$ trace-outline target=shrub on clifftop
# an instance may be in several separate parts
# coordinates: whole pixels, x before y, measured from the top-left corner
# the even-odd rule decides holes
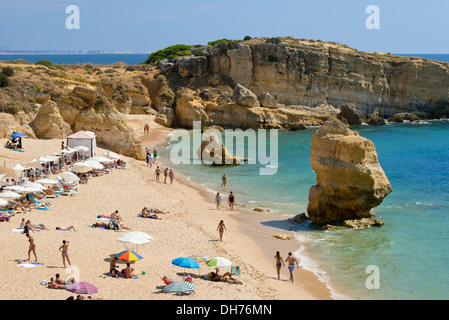
[[[0,73],[0,88],[6,87],[10,86],[10,81],[8,77],[2,73]]]
[[[151,53],[145,63],[148,64],[153,64],[159,61],[166,59],[175,60],[180,57],[182,56],[193,55],[190,51],[191,46],[180,44],[172,46],[171,46],[161,50]]]

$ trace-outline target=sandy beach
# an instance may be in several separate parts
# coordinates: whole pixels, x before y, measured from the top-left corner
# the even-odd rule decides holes
[[[64,279],[76,273],[80,281],[90,282],[99,288],[95,297],[111,300],[179,300],[179,295],[162,292],[165,285],[161,278],[165,276],[173,280],[182,280],[184,274],[191,275],[196,286],[193,294],[183,296],[182,300],[301,300],[332,299],[326,287],[313,273],[299,268],[294,271],[295,283],[290,282],[287,268],[281,268],[281,280],[277,279],[274,257],[275,252],[280,251],[284,261],[289,251],[294,252],[300,248],[296,240],[281,240],[273,238],[274,233],[290,233],[282,227],[289,223],[285,217],[258,213],[238,208],[232,212],[226,207],[217,212],[211,196],[193,183],[176,174],[174,185],[155,182],[154,167],[150,169],[145,162],[123,156],[128,169],[117,169],[112,173],[90,179],[87,184],[79,185],[77,196],[63,196],[55,199],[49,210],[33,210],[25,214],[16,214],[9,222],[0,222],[0,268],[8,271],[8,276],[0,277],[0,300],[62,300],[75,295],[63,289],[49,289],[40,284],[42,280],[48,281],[58,273]],[[155,238],[151,243],[133,248],[144,258],[132,264],[138,279],[116,279],[108,276],[110,258],[125,249],[124,244],[115,240],[127,232],[100,229],[88,227],[97,221],[96,214],[109,215],[116,210],[120,213],[124,225],[134,231],[143,231]],[[176,258],[189,256],[195,254],[205,254],[211,257],[225,257],[241,268],[241,276],[235,276],[244,284],[205,281],[202,276],[215,269],[201,264],[200,269],[185,269],[172,265],[171,261]],[[18,163],[22,163],[60,151],[61,139],[23,139],[24,152],[16,152],[2,148],[0,152],[0,173],[13,174],[12,168]],[[37,257],[43,265],[32,268],[17,267],[18,261],[27,259],[28,241],[24,234],[11,231],[19,226],[22,218],[29,219],[34,224],[43,224],[50,229],[32,233],[35,240]],[[150,133],[142,136],[142,146],[151,149],[161,143],[172,129],[162,127],[153,122],[153,117],[145,115],[130,115],[129,120],[139,135],[143,135],[143,123],[150,123]],[[162,210],[168,213],[158,215],[162,220],[140,218],[138,215],[144,206]],[[72,269],[64,269],[60,249],[63,239],[70,242],[68,253],[72,264]],[[221,243],[217,230],[219,220],[224,220],[227,229]],[[66,227],[74,225],[76,231],[56,231],[55,227]],[[97,154],[101,155],[108,150],[100,145],[97,149]],[[118,261],[119,266],[125,266],[126,261]],[[2,147],[7,139],[0,139]],[[230,268],[221,268],[222,273]]]

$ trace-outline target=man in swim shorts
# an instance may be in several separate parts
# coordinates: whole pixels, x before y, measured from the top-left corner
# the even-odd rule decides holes
[[[290,274],[290,279],[292,283],[293,281],[293,272],[296,262],[296,266],[299,267],[297,259],[294,257],[293,256],[291,252],[289,252],[288,255],[287,259],[284,261],[288,262],[288,267]]]

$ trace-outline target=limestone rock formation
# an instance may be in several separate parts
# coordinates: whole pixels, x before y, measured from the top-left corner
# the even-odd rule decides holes
[[[271,94],[267,92],[263,92],[260,97],[259,100],[261,106],[267,108],[277,108],[277,104],[275,99],[274,98]]]
[[[392,122],[402,123],[403,122],[406,120],[412,122],[419,120],[420,120],[420,118],[414,114],[405,112],[403,113],[399,113],[395,114],[389,118],[389,121]]]
[[[337,120],[326,121],[314,135],[312,140],[310,161],[317,176],[317,184],[311,187],[309,193],[308,215],[313,223],[324,223],[341,220],[370,217],[371,208],[378,206],[393,189],[378,161],[376,149],[373,143],[369,140],[360,136],[357,132],[353,131]]]
[[[61,139],[65,138],[72,133],[71,128],[69,124],[65,122],[56,103],[50,100],[43,104],[40,108],[36,117],[30,124],[34,131],[37,137],[42,138],[54,138]]]
[[[348,124],[353,125],[359,125],[363,123],[366,119],[365,115],[361,111],[356,108],[354,104],[344,104],[341,108],[341,113],[340,111],[341,116],[347,120]]]
[[[226,165],[240,165],[241,161],[245,160],[231,154],[227,149],[224,144],[225,143],[220,142],[216,135],[212,134],[208,135],[206,134],[201,143],[200,147],[197,151],[197,157],[207,163],[219,166]]]
[[[386,122],[384,118],[380,117],[374,117],[376,118],[372,118],[367,121],[368,124],[371,125],[386,125]]]
[[[375,226],[379,227],[384,225],[384,222],[378,219],[370,218],[363,218],[361,219],[345,220],[344,223],[345,226],[354,229],[365,229],[370,227]]]
[[[233,98],[236,103],[240,105],[250,107],[254,107],[259,106],[259,103],[256,95],[252,92],[243,86],[239,84],[238,83],[234,89]]]
[[[178,74],[183,77],[195,76],[198,77],[202,76],[206,74],[208,70],[208,59],[203,56],[197,56],[193,57],[181,57],[176,60],[176,63],[178,67]]]

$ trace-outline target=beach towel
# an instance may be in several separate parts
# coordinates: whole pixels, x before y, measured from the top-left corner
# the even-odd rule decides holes
[[[41,210],[52,210],[50,208],[46,207],[39,207],[36,209]]]
[[[102,218],[98,217],[101,215],[97,215],[95,218],[99,220],[110,221],[111,221],[111,218],[107,217],[100,217]]]
[[[23,263],[16,266],[26,268],[31,268],[39,266],[44,265],[44,263],[32,262],[28,263]]]

